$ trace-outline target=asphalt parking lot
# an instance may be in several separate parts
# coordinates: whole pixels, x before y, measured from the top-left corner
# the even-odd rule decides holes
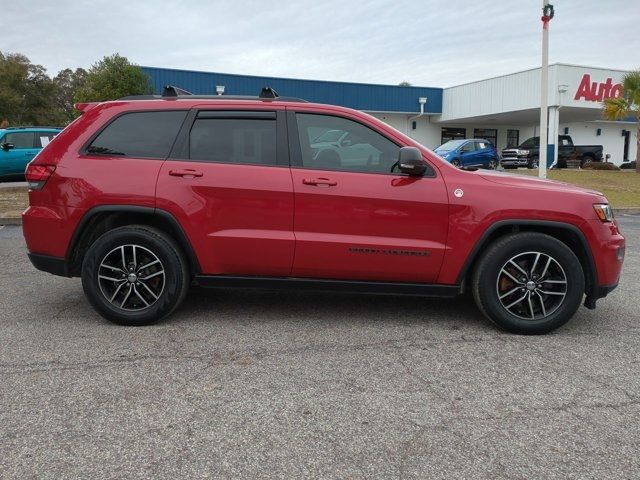
[[[470,299],[453,300],[251,291],[193,290],[182,308],[166,322],[145,329],[113,326],[94,313],[84,298],[79,280],[59,278],[35,271],[27,260],[20,227],[0,227],[0,478],[345,478],[636,478],[640,477],[640,305],[637,286],[640,275],[640,217],[621,217],[620,222],[629,244],[621,286],[592,311],[582,308],[567,327],[544,337],[522,337],[502,333],[483,320]]]

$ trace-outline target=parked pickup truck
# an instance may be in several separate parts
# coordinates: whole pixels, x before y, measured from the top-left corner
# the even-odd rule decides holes
[[[573,144],[572,138],[568,135],[558,135],[558,157],[557,168],[565,168],[575,166],[583,167],[588,163],[602,160],[603,145],[593,145],[577,146]],[[525,141],[516,148],[510,148],[502,150],[502,155],[501,164],[505,169],[510,168],[526,167],[530,169],[537,168],[539,159],[539,137],[531,137]]]

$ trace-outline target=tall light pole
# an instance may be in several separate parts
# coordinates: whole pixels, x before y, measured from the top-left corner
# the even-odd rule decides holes
[[[553,18],[554,14],[553,6],[549,4],[549,0],[543,0],[543,15],[541,19],[543,24],[542,49],[541,87],[540,131],[539,152],[539,178],[546,178],[547,165],[548,131],[547,132],[548,122],[548,47],[549,21]]]

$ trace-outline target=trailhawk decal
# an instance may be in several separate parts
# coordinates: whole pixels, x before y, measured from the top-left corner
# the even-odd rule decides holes
[[[385,249],[381,249],[361,247],[349,247],[348,250],[351,253],[374,254],[394,255],[411,256],[429,256],[430,252],[426,251],[406,250]]]

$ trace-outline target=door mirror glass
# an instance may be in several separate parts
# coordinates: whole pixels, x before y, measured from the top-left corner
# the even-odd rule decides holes
[[[15,148],[13,143],[2,143],[1,147],[3,151],[8,151]]]
[[[422,158],[422,155],[419,149],[415,147],[402,147],[399,152],[398,161],[398,168],[400,172],[414,176],[421,176],[427,171],[427,167]]]

